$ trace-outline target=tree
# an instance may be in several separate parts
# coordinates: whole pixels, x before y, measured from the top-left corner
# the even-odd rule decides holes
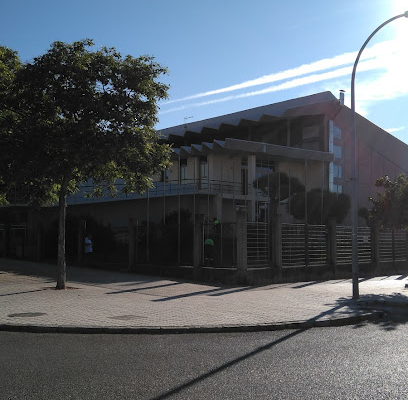
[[[280,202],[290,198],[297,193],[304,192],[305,188],[298,178],[292,176],[290,177],[284,172],[280,172],[276,171],[260,177],[253,182],[253,187],[262,191],[264,194],[270,198],[270,205],[271,215],[276,213]]]
[[[169,165],[169,147],[161,143],[153,127],[157,120],[157,101],[167,97],[167,86],[157,81],[160,76],[168,71],[148,56],[135,58],[131,56],[122,57],[114,48],[104,48],[92,52],[93,40],[87,39],[69,44],[55,41],[46,53],[23,65],[14,75],[9,87],[17,94],[8,106],[18,114],[18,118],[9,125],[11,133],[8,138],[8,148],[12,150],[13,160],[10,166],[12,177],[8,182],[18,187],[26,201],[31,204],[43,204],[58,201],[59,207],[58,273],[57,288],[64,289],[66,280],[65,242],[66,196],[77,189],[80,184],[91,181],[94,185],[93,195],[116,194],[115,182],[120,180],[123,192],[128,193],[136,191],[141,192],[151,185],[151,177]]]
[[[307,222],[311,224],[327,224],[329,218],[335,218],[337,223],[341,223],[345,218],[350,210],[351,202],[350,197],[345,194],[338,194],[326,190],[316,189],[312,189],[307,192]],[[292,198],[290,213],[297,219],[304,219],[305,215],[305,197],[304,193],[298,193]],[[322,199],[323,201],[323,209],[322,206]]]
[[[383,189],[378,192],[376,198],[370,197],[368,198],[372,205],[370,209],[364,208],[359,210],[359,215],[365,219],[368,226],[379,225],[379,226],[397,229],[402,229],[408,227],[408,176],[404,174],[400,174],[393,182],[386,174],[376,180],[376,187]]]
[[[12,161],[12,151],[11,151],[9,138],[11,133],[11,127],[15,121],[18,115],[12,108],[8,106],[15,94],[12,89],[12,85],[15,75],[22,65],[20,60],[16,52],[3,46],[0,46],[0,153],[0,204],[7,204],[6,197],[6,182],[10,182],[10,165]]]

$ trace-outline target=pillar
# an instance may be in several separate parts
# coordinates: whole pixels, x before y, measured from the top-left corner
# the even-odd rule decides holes
[[[282,217],[280,213],[277,213],[271,217],[272,232],[271,236],[272,242],[272,266],[277,270],[278,276],[278,281],[282,281]]]
[[[245,279],[247,276],[247,214],[244,209],[238,208],[236,216],[237,236],[237,271],[239,279]]]
[[[333,275],[336,280],[337,276],[337,252],[336,229],[337,226],[335,218],[332,217],[328,219],[327,226],[327,253],[328,251],[327,258],[329,267],[332,269]]]
[[[255,221],[256,209],[256,191],[254,187],[253,188],[253,183],[256,179],[256,156],[254,155],[249,155],[248,158],[248,186],[249,208],[249,221],[253,222]]]
[[[84,262],[84,248],[86,232],[86,220],[81,220],[79,221],[78,232],[78,263],[81,264]]]
[[[193,262],[194,270],[194,279],[201,279],[202,270],[203,244],[203,228],[204,214],[195,214],[194,233],[194,238],[193,242],[194,250]]]
[[[128,268],[131,272],[135,270],[136,262],[136,245],[137,247],[136,238],[136,231],[135,222],[133,218],[129,218],[129,235],[128,252],[129,250],[128,259]]]
[[[371,227],[371,250],[372,268],[372,272],[373,276],[376,276],[380,271],[380,267],[379,240],[379,226],[375,225]]]

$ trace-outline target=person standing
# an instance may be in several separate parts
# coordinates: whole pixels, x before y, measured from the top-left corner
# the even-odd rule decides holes
[[[86,265],[88,266],[90,261],[91,256],[93,252],[92,234],[90,233],[89,233],[85,236],[84,245],[84,249]]]

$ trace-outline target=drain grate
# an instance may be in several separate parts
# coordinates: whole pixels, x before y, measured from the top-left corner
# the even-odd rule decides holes
[[[8,317],[35,317],[40,316],[47,315],[46,313],[36,312],[27,312],[25,313],[19,313],[9,314]]]

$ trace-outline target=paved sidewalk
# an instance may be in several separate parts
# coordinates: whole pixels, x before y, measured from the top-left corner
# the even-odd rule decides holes
[[[403,275],[362,279],[359,286],[361,298],[358,302],[351,300],[352,287],[351,280],[339,280],[275,284],[258,287],[233,287],[199,284],[173,279],[166,279],[136,274],[72,267],[67,268],[68,289],[64,291],[54,290],[56,266],[0,258],[0,330],[21,330],[43,332],[75,332],[134,333],[248,331],[338,325],[357,322],[379,316],[375,308],[381,304],[408,305],[408,289],[404,289],[408,279]]]

